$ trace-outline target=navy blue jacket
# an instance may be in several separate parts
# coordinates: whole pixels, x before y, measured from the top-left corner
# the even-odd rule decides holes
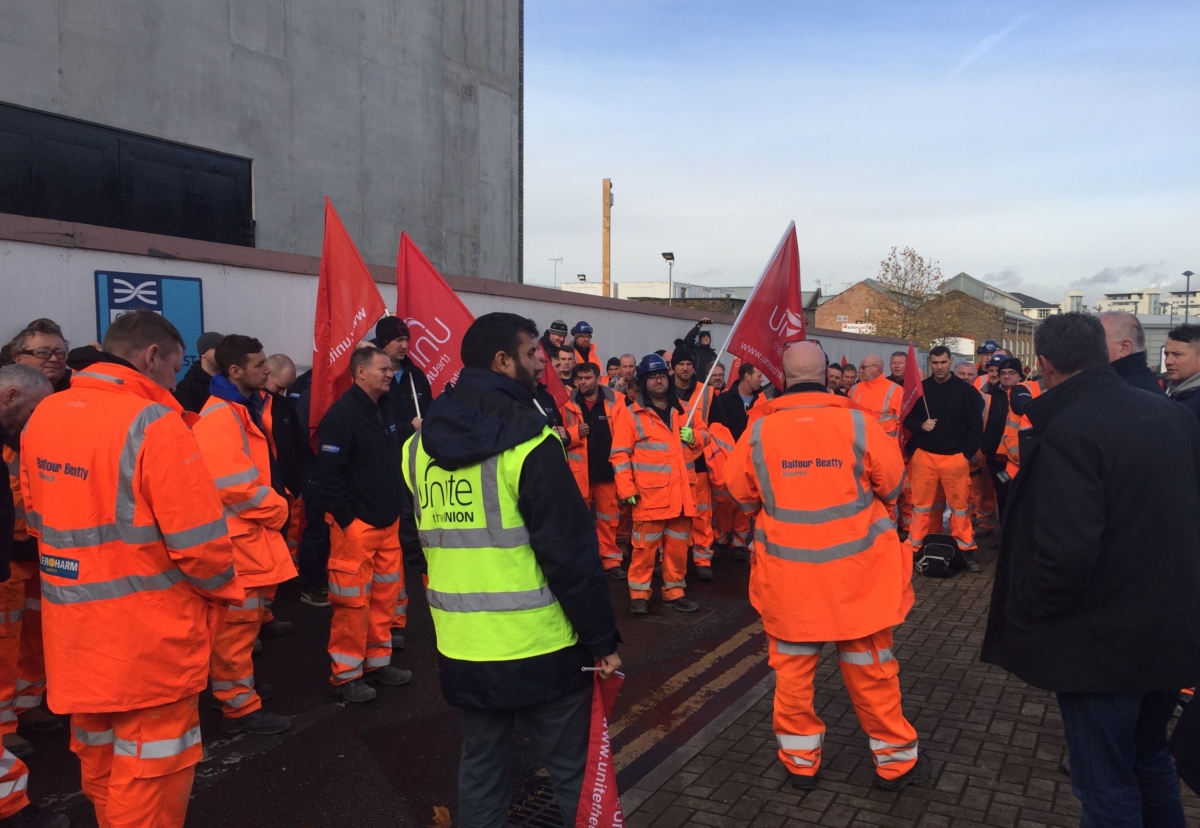
[[[377,404],[356,384],[329,408],[318,428],[318,480],[326,509],[344,529],[357,518],[376,528],[384,528],[396,522],[400,515],[400,491],[402,484],[400,469],[400,445],[395,424],[385,394]]]
[[[1145,351],[1127,355],[1112,362],[1111,364],[1118,374],[1122,378],[1130,385],[1160,395],[1166,394],[1163,387],[1147,365]]]

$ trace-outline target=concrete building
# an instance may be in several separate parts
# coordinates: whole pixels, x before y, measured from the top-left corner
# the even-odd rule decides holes
[[[1189,292],[1185,290],[1177,291],[1170,291],[1167,299],[1163,301],[1161,312],[1175,318],[1178,324],[1182,324],[1185,312],[1190,322],[1200,322],[1200,289]]]
[[[306,255],[320,254],[324,196],[329,195],[367,262],[394,264],[400,230],[406,230],[441,272],[520,282],[523,58],[523,0],[345,0],[193,0],[183,3],[164,0],[61,1],[0,3],[0,191],[0,212],[237,244]],[[217,233],[233,216],[237,222],[230,232]]]
[[[1138,291],[1119,293],[1106,293],[1102,300],[1097,301],[1095,308],[1096,312],[1122,311],[1140,315],[1156,316],[1162,314],[1161,292],[1159,288],[1148,288]]]
[[[614,284],[614,295],[620,298],[628,299],[637,298],[668,298],[668,281],[623,282]],[[673,292],[673,298],[679,299],[694,298],[723,298],[729,295],[726,289],[692,284],[675,281],[670,286]]]

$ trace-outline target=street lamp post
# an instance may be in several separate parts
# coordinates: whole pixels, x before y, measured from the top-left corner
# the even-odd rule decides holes
[[[1190,279],[1193,274],[1190,270],[1181,274],[1186,278],[1185,297],[1185,315],[1184,324],[1188,324],[1189,311],[1190,307]]]
[[[664,259],[668,264],[669,268],[668,285],[668,305],[673,307],[673,265],[675,258],[673,252],[664,252],[662,255]]]

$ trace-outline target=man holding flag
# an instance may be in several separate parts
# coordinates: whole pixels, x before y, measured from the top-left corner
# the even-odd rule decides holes
[[[931,375],[920,384],[920,403],[914,387],[910,389],[911,376],[906,376],[904,427],[911,433],[910,446],[915,446],[910,464],[912,489],[913,518],[908,541],[914,552],[920,548],[928,532],[939,483],[951,509],[950,529],[969,571],[980,571],[971,553],[977,548],[970,519],[970,462],[978,450],[983,431],[983,399],[972,386],[952,374],[952,354],[946,346],[936,346],[930,351],[929,364]],[[911,373],[916,367],[910,359],[906,367]]]

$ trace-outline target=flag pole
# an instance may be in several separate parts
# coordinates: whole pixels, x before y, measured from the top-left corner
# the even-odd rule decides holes
[[[768,271],[778,255],[795,225],[793,219],[785,231],[763,270],[752,291],[736,317],[734,322],[721,349],[717,351],[717,358],[713,363],[691,406],[685,426],[690,428],[696,410],[703,395],[705,388],[709,386],[715,368],[720,359],[720,354],[725,352],[735,333],[746,310],[751,304]]]
[[[420,419],[421,415],[417,393],[415,389],[415,382],[411,370],[408,375],[410,382],[410,387],[417,417]]]

